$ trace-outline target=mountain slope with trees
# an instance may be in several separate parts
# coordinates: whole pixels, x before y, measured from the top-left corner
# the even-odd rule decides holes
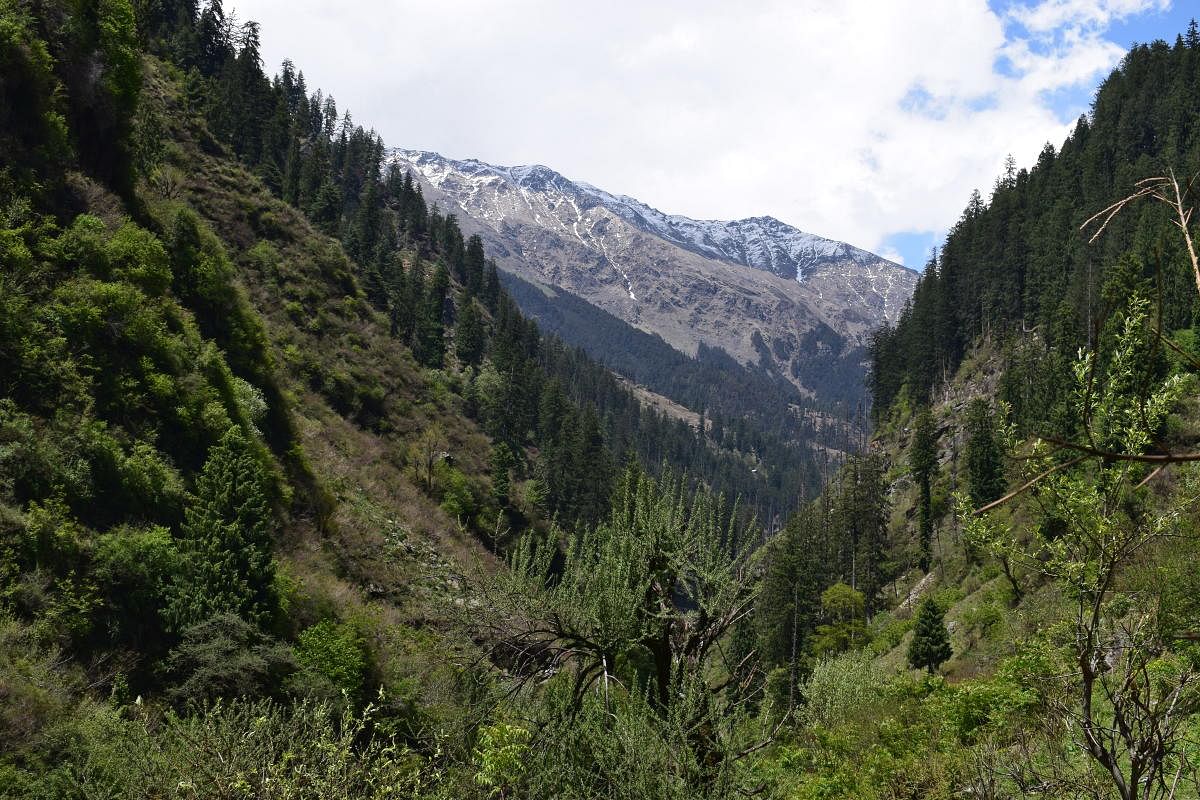
[[[1074,225],[1160,177],[1104,226],[1090,339],[1054,339],[1029,319],[962,330],[962,355],[926,386],[875,350],[895,392],[877,395],[878,435],[772,536],[755,519],[773,489],[731,434],[707,435],[643,409],[612,375],[520,314],[481,245],[425,200],[404,174],[379,170],[382,145],[287,65],[270,81],[258,61],[258,26],[231,24],[217,3],[42,2],[0,4],[0,712],[0,797],[608,797],[613,798],[1194,797],[1200,788],[1197,524],[1200,368],[1181,275],[1191,271],[1189,197],[1172,198],[1170,176],[1200,169],[1185,147],[1171,165],[1113,160],[1112,194],[1062,206],[1067,224],[1028,253],[1025,265],[1090,246]],[[1131,126],[1100,124],[1106,91],[1150,115],[1165,93],[1142,72],[1155,60],[1186,94],[1196,81],[1177,77],[1200,49],[1195,27],[1175,45],[1138,47],[1099,93],[1088,146],[1107,153]],[[980,254],[1048,216],[999,226],[995,203],[978,213]],[[1178,108],[1141,131],[1145,143],[1191,128],[1196,112]],[[905,342],[930,290],[877,342]],[[974,261],[946,275],[992,274]],[[1012,265],[998,265],[989,280],[1012,280]]]
[[[781,516],[822,477],[803,453],[786,472],[750,459],[754,441],[712,440],[683,423],[643,408],[613,375],[520,315],[485,254],[401,174],[379,170],[382,144],[286,64],[273,81],[261,71],[256,24],[233,25],[218,4],[171,3],[136,9],[121,0],[67,6],[52,2],[0,5],[2,79],[0,363],[4,372],[0,419],[0,727],[0,796],[76,796],[100,790],[130,796],[301,793],[326,790],[347,797],[500,791],[522,777],[502,760],[521,740],[526,713],[564,721],[592,713],[575,740],[598,754],[606,733],[591,698],[560,707],[554,689],[585,664],[565,663],[561,680],[512,704],[508,655],[485,649],[498,634],[473,635],[472,603],[529,547],[563,546],[604,526],[660,555],[653,579],[704,583],[691,596],[715,608],[752,591],[746,554],[761,540],[752,512]],[[729,786],[743,728],[699,737],[686,732],[742,698],[709,678],[716,638],[697,655],[674,637],[693,624],[687,602],[658,634],[666,657],[680,660],[696,707],[623,701],[627,729],[647,743],[673,737],[703,761],[676,773],[675,788]],[[538,750],[545,781],[572,760],[582,787],[604,777],[579,752]],[[627,688],[651,671],[628,652],[601,653]],[[658,765],[639,759],[649,776],[677,754],[660,748]],[[740,507],[711,492],[747,497]],[[631,753],[609,754],[628,767]]]
[[[724,351],[740,364],[787,381],[808,397],[851,414],[864,398],[861,348],[871,330],[896,317],[915,284],[917,273],[866,251],[800,231],[768,216],[721,223],[664,214],[638,201],[571,180],[544,166],[499,167],[474,160],[458,161],[430,152],[390,152],[389,162],[413,173],[428,197],[461,217],[461,224],[484,240],[502,269],[525,280],[568,292],[638,329],[658,336],[680,352],[693,357],[700,348]]]
[[[1200,85],[1200,35],[1194,22],[1175,42],[1137,45],[1098,90],[1093,108],[1059,150],[1048,145],[1032,170],[1006,170],[987,203],[977,194],[930,263],[897,325],[874,336],[872,384],[877,431],[870,450],[886,477],[884,534],[877,541],[888,570],[883,584],[865,588],[853,572],[823,573],[806,559],[816,544],[852,526],[831,514],[854,481],[846,473],[775,541],[757,625],[775,636],[777,694],[797,710],[796,726],[776,741],[779,770],[793,781],[790,797],[1194,797],[1200,789],[1194,733],[1200,711],[1194,584],[1200,548],[1197,525],[1198,371],[1194,316],[1200,290],[1194,235],[1195,175],[1200,166],[1193,98]]]

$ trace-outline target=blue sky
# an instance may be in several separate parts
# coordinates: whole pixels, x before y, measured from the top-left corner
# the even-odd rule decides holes
[[[1103,26],[1102,37],[1126,50],[1136,43],[1147,43],[1160,38],[1172,43],[1176,36],[1184,32],[1193,16],[1200,16],[1200,9],[1191,3],[1175,0],[1165,8],[1152,6],[1142,11],[1114,19]],[[945,234],[945,228],[932,230],[913,230],[892,233],[883,238],[881,249],[891,250],[900,255],[907,266],[919,269],[928,261],[932,248],[940,244]],[[1047,105],[1064,125],[1068,125],[1089,109],[1099,80],[1060,88],[1043,94]],[[1029,29],[1011,17],[1011,11],[1028,8],[1034,4],[1009,1],[990,4],[997,14],[1006,19],[1005,34],[1008,38],[1024,37],[1030,39],[1032,48],[1044,54],[1061,44],[1061,32],[1048,37],[1032,35]],[[1027,166],[1036,153],[1015,153],[1018,163]],[[1002,57],[997,62],[997,71],[1011,74],[1011,66]],[[971,189],[964,187],[961,204],[965,207]],[[986,193],[986,186],[978,186],[980,190]]]
[[[226,0],[226,9],[262,23],[264,59],[271,67],[290,57],[305,74],[310,88],[323,87],[359,122],[374,127],[389,145],[506,165],[539,163],[612,192],[631,195],[663,211],[708,220],[770,215],[810,232],[853,243],[920,269],[977,187],[986,194],[1010,153],[1020,166],[1030,166],[1046,141],[1061,143],[1076,116],[1088,110],[1093,90],[1135,40],[1171,39],[1185,28],[1198,0],[720,0],[609,0],[605,4],[536,0]]]

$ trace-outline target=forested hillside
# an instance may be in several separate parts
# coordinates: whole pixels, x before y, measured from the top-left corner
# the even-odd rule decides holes
[[[720,647],[752,602],[757,510],[780,516],[817,484],[829,455],[801,449],[779,468],[759,458],[761,443],[737,428],[716,438],[641,406],[608,372],[520,315],[479,243],[425,201],[406,175],[379,172],[382,144],[287,64],[273,81],[263,75],[256,24],[232,24],[219,5],[31,2],[0,5],[0,242],[0,387],[0,796],[493,796],[518,786],[594,785],[618,766],[686,795],[694,785],[728,788],[736,778],[737,752],[761,727],[743,714],[752,688],[715,679]],[[618,711],[636,750],[611,749],[605,720]],[[588,589],[541,598],[549,574]],[[596,706],[596,674],[625,688]],[[652,675],[660,692],[653,703],[635,689]],[[522,627],[548,613],[544,628]]]
[[[609,372],[523,317],[482,248],[397,171],[380,171],[382,143],[288,65],[266,78],[255,23],[233,24],[215,4],[0,0],[0,797],[561,798],[1184,798],[1200,794],[1197,480],[1200,271],[1190,237],[1200,43],[1194,26],[1175,44],[1137,47],[1100,90],[1093,115],[1031,171],[1002,176],[989,203],[972,201],[897,327],[874,340],[876,437],[810,502],[800,502],[840,453],[783,454],[788,423],[738,427],[732,404],[698,429],[644,408]],[[742,373],[714,357],[704,387],[692,389],[664,355],[661,380],[680,393],[735,385]],[[769,518],[797,508],[775,536]]]
[[[1198,796],[1197,596],[1200,418],[1198,405],[1200,279],[1192,215],[1200,156],[1196,98],[1200,88],[1200,39],[1195,22],[1173,43],[1137,45],[1098,90],[1093,108],[1059,149],[1048,144],[1031,170],[1007,168],[986,200],[977,193],[930,263],[897,325],[877,332],[872,345],[875,434],[868,457],[852,461],[824,496],[792,519],[775,543],[763,583],[758,628],[777,632],[761,653],[783,685],[795,687],[797,726],[776,740],[780,764],[795,765],[793,797],[1052,797],[1189,798]],[[859,543],[858,559],[812,553],[846,539]]]
[[[1093,243],[1090,239],[1101,228],[1102,218],[1081,231],[1088,218],[1137,189],[1138,180],[1175,171],[1190,205],[1193,170],[1200,156],[1200,124],[1195,111],[1200,100],[1200,35],[1193,26],[1171,45],[1161,41],[1136,46],[1096,93],[1091,114],[1079,120],[1072,135],[1058,147],[1048,142],[1031,169],[1010,167],[998,178],[987,199],[975,192],[956,225],[928,263],[911,302],[894,328],[880,330],[873,343],[872,387],[876,417],[882,419],[897,398],[922,403],[957,367],[980,336],[1005,337],[1016,332],[1033,333],[1037,343],[1069,359],[1080,346],[1094,347],[1106,320],[1126,297],[1120,292],[1132,282],[1148,280],[1156,317],[1167,332],[1191,329],[1197,321],[1196,280],[1169,207],[1145,203],[1111,220]],[[1039,422],[1058,412],[1067,398],[1054,392],[1063,363],[1024,353],[1025,361],[1010,374],[1006,400],[1015,404],[1024,425]]]

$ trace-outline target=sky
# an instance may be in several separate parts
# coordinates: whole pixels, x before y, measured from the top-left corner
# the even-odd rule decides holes
[[[226,11],[262,24],[263,57],[269,73],[288,57],[304,72],[310,90],[320,87],[359,123],[380,133],[387,145],[506,165],[539,163],[614,193],[628,194],[665,212],[709,220],[771,215],[806,231],[853,243],[919,269],[978,188],[986,197],[1010,153],[1020,167],[1032,165],[1046,141],[1058,145],[1090,103],[1094,89],[1133,43],[1175,38],[1200,11],[1195,0],[660,0],[609,0],[605,3],[547,0],[226,0]]]

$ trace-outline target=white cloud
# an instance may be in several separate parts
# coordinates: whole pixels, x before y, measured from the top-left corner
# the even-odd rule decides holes
[[[1065,26],[1076,28],[1084,27],[1105,28],[1114,21],[1152,10],[1166,10],[1170,5],[1170,0],[1045,0],[1032,6],[1017,6],[1009,12],[1011,17],[1033,33],[1050,33]]]
[[[878,255],[897,264],[905,265],[905,261],[903,256],[898,249],[888,246],[882,246],[877,253]]]
[[[706,0],[612,0],[605,4],[536,0],[369,1],[237,0],[238,16],[263,22],[264,54],[271,65],[289,56],[360,123],[374,126],[389,144],[508,164],[537,162],[612,191],[630,194],[667,211],[705,218],[732,218],[768,213],[810,231],[876,248],[897,231],[942,231],[957,218],[972,188],[989,188],[1008,153],[1030,164],[1046,141],[1060,142],[1069,128],[1050,105],[1045,93],[1094,83],[1124,52],[1102,36],[1109,22],[1168,0],[1045,0],[1029,8],[997,13],[983,0],[766,0],[735,4]]]

